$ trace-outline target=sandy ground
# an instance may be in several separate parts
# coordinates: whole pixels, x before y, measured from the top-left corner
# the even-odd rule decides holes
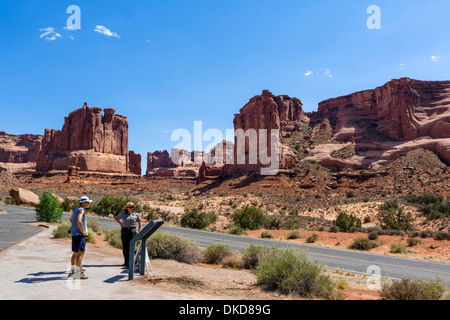
[[[23,299],[28,300],[55,299],[64,300],[79,299],[122,300],[126,299],[141,300],[250,300],[292,300],[296,298],[265,291],[261,288],[255,285],[256,279],[252,271],[227,269],[221,267],[202,264],[189,265],[168,260],[151,260],[152,269],[147,276],[136,275],[134,280],[128,282],[128,273],[121,268],[122,260],[121,250],[110,247],[101,237],[96,237],[96,244],[88,244],[84,264],[89,280],[80,280],[67,277],[70,266],[70,240],[54,239],[52,233],[56,226],[50,226],[39,233],[3,251],[0,255],[0,299],[5,300]],[[366,300],[379,299],[378,291],[369,290],[364,284],[365,279],[352,276],[348,288],[343,291],[345,298],[352,300]]]

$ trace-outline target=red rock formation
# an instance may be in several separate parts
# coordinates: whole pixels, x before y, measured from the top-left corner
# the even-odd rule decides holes
[[[303,112],[301,100],[295,98],[291,98],[285,95],[276,96],[267,90],[264,90],[261,95],[256,96],[250,99],[248,103],[240,110],[240,113],[235,115],[234,124],[235,135],[234,154],[234,164],[226,166],[225,172],[230,173],[238,171],[253,170],[258,170],[262,167],[268,167],[267,163],[261,159],[261,155],[272,156],[271,146],[274,138],[278,140],[279,150],[277,151],[279,163],[278,169],[291,168],[296,163],[296,157],[290,148],[282,144],[281,138],[290,137],[294,131],[299,130],[300,125],[309,123],[309,117]],[[255,129],[256,137],[252,142],[250,137],[239,137],[238,130],[242,130],[245,133]],[[265,137],[265,145],[269,147],[267,150],[261,150],[260,145],[260,139]],[[271,129],[279,130],[278,136],[271,136]],[[243,148],[245,154],[241,160],[239,154]],[[256,152],[256,161],[251,159]],[[259,130],[261,129],[266,130],[266,132]],[[263,137],[259,134],[266,134]]]
[[[114,109],[104,109],[104,116],[101,108],[91,108],[85,103],[83,107],[70,113],[66,118],[62,130],[46,129],[43,141],[42,149],[39,154],[36,171],[45,172],[52,170],[66,170],[70,166],[78,166],[83,171],[91,171],[121,173],[126,173],[128,170],[127,158],[128,154],[128,122],[126,118],[120,115],[116,115]]]
[[[40,150],[43,137],[42,135],[25,134],[21,135],[16,135],[10,134],[0,131],[0,162],[7,163],[21,163],[36,162]]]
[[[311,116],[311,125],[316,127],[326,120],[332,124],[334,131],[334,140],[352,143],[357,154],[347,159],[336,159],[331,154],[346,146],[332,143],[319,145],[310,150],[311,157],[307,157],[304,161],[316,162],[326,166],[357,168],[375,167],[395,159],[403,153],[419,148],[429,149],[436,153],[445,163],[450,164],[450,81],[420,81],[407,78],[393,80],[378,88],[359,92],[321,102],[318,111]]]
[[[141,162],[141,154],[138,154],[133,151],[129,151],[128,160],[129,171],[132,173],[139,175],[142,175]]]

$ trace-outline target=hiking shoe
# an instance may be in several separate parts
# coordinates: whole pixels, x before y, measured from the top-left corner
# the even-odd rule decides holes
[[[83,273],[85,272],[81,272],[80,275],[80,279],[88,279],[89,277],[88,276]]]

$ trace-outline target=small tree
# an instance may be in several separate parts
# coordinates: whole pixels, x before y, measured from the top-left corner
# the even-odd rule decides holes
[[[355,226],[359,228],[361,228],[361,220],[352,214],[350,216],[345,213],[346,212],[341,212],[338,216],[333,222],[333,224],[337,226],[345,232],[348,232],[351,227]]]
[[[213,223],[217,220],[217,216],[213,214],[208,214],[203,212],[199,212],[196,208],[190,210],[186,209],[185,214],[182,218],[180,222],[183,227],[186,227],[196,229],[203,229],[207,227],[212,223]]]
[[[252,205],[252,206],[247,205],[244,209],[238,209],[234,215],[233,214],[233,219],[236,225],[244,229],[255,230],[265,225],[267,218],[260,208],[258,208]]]
[[[415,220],[410,212],[406,213],[405,214],[403,208],[399,207],[397,202],[395,201],[393,202],[387,202],[379,208],[378,218],[380,222],[380,226],[384,229],[392,229],[397,230],[408,231],[412,229],[414,220]]]
[[[45,191],[40,198],[40,204],[35,208],[36,214],[36,220],[51,223],[57,222],[61,220],[63,213],[63,209],[57,198],[53,194],[51,191]]]

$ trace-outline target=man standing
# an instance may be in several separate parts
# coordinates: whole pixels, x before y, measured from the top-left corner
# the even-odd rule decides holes
[[[73,254],[71,258],[71,272],[69,273],[69,277],[73,275],[82,279],[86,279],[89,277],[84,274],[84,270],[82,270],[82,261],[84,256],[86,245],[87,230],[86,223],[86,209],[92,201],[88,197],[84,196],[79,199],[79,205],[74,211],[70,219],[71,225],[72,247]]]

